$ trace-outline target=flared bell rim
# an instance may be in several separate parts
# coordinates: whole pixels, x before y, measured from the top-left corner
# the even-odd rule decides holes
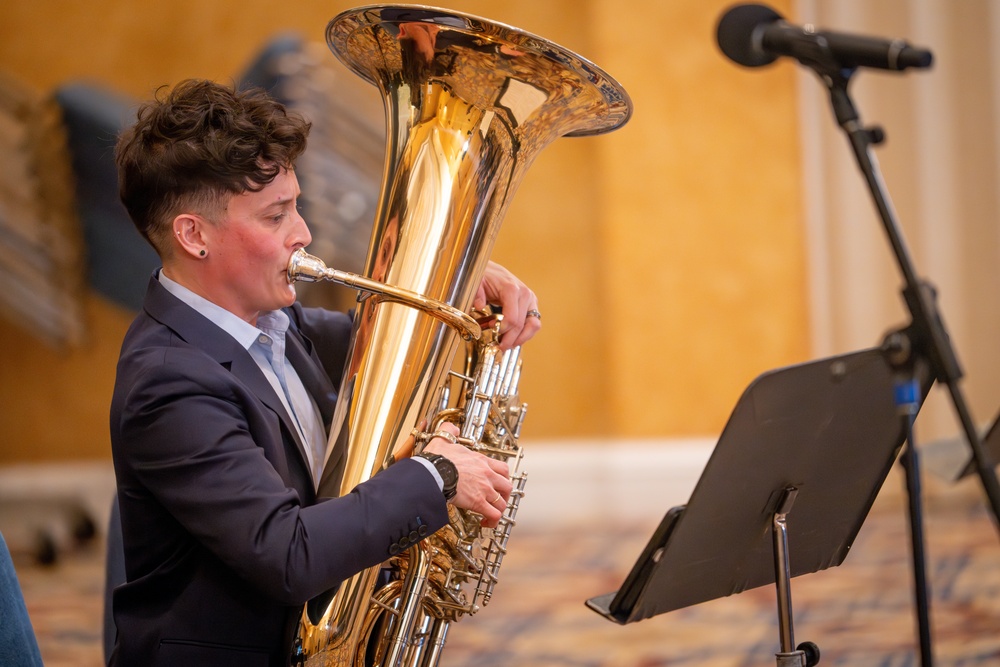
[[[588,127],[568,132],[564,136],[590,136],[608,133],[625,125],[633,114],[633,103],[625,88],[602,68],[577,53],[550,40],[508,24],[467,13],[425,5],[413,4],[371,4],[346,10],[336,15],[327,25],[326,40],[329,48],[349,69],[373,84],[378,84],[362,64],[353,60],[346,43],[356,30],[380,24],[398,24],[404,22],[419,22],[439,25],[474,35],[487,36],[493,41],[506,43],[518,49],[530,49],[536,54],[555,61],[577,75],[580,81],[587,82],[596,89],[606,105],[607,112]],[[393,18],[386,18],[385,13],[397,13]]]

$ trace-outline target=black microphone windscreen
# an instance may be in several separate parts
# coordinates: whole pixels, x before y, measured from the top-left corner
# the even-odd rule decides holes
[[[754,45],[753,32],[759,26],[783,20],[782,16],[769,7],[757,4],[735,5],[723,14],[717,26],[717,41],[722,52],[731,60],[746,67],[757,67],[769,64],[775,61],[777,57]]]

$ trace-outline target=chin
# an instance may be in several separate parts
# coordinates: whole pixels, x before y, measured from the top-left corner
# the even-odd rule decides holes
[[[282,302],[281,308],[287,307],[293,305],[296,300],[297,296],[296,290],[294,285],[290,284],[287,290],[284,294],[283,304]]]

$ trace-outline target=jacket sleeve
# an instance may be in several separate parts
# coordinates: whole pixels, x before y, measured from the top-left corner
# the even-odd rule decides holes
[[[283,604],[301,604],[362,570],[386,560],[409,536],[430,534],[447,523],[447,507],[432,475],[417,462],[405,461],[373,477],[346,495],[303,508],[297,493],[286,485],[274,463],[284,460],[281,426],[277,417],[221,366],[207,367],[203,359],[189,351],[168,352],[163,363],[146,371],[131,388],[121,419],[123,440],[129,443],[129,461],[137,480],[170,517],[159,536],[176,555],[193,548],[206,548],[248,582]]]

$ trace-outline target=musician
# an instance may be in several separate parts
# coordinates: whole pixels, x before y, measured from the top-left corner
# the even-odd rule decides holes
[[[207,81],[186,81],[139,108],[137,124],[123,133],[116,150],[121,197],[135,225],[157,252],[163,266],[151,276],[142,308],[123,340],[111,410],[111,436],[123,531],[127,583],[114,590],[113,608],[118,634],[111,664],[128,666],[287,665],[301,605],[352,575],[388,559],[392,545],[406,546],[410,535],[427,536],[447,524],[446,495],[458,506],[483,514],[486,525],[497,525],[511,493],[507,465],[437,436],[424,449],[444,460],[416,457],[399,461],[341,498],[317,498],[316,487],[351,329],[349,315],[301,306],[285,273],[291,253],[310,244],[311,234],[297,208],[299,188],[293,164],[305,148],[309,124],[261,92],[241,92]],[[495,303],[503,306],[502,348],[523,344],[541,329],[536,295],[508,271],[491,262],[476,296],[476,306]],[[335,466],[345,452],[333,451],[328,465]]]

